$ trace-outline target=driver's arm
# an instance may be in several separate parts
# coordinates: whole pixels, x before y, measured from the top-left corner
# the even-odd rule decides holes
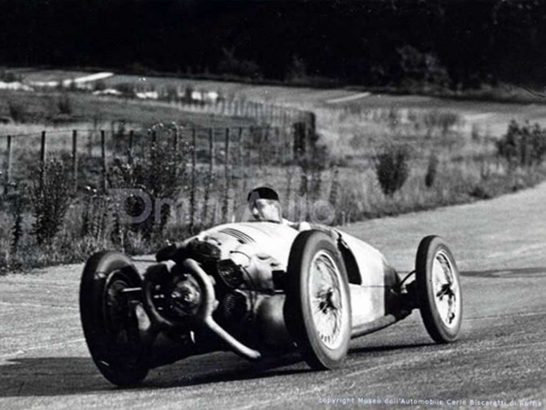
[[[300,222],[292,222],[285,219],[283,219],[283,223],[301,232],[302,231],[310,230],[311,229],[311,225],[307,222],[304,221]]]

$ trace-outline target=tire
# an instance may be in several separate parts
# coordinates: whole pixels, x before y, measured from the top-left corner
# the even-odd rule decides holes
[[[438,343],[448,343],[453,342],[458,338],[462,322],[463,302],[458,269],[454,258],[448,246],[443,239],[437,236],[427,236],[420,242],[416,257],[416,282],[418,303],[423,322],[431,338]]]
[[[306,362],[314,369],[321,370],[339,367],[346,357],[351,335],[351,309],[349,288],[345,264],[334,240],[325,233],[318,231],[304,231],[297,236],[291,248],[287,269],[288,279],[284,315],[288,330]],[[322,266],[326,270],[318,270],[317,266]],[[315,301],[311,300],[315,294]]]
[[[81,281],[80,292],[80,315],[85,339],[94,362],[104,377],[113,384],[124,387],[136,385],[145,378],[149,370],[145,360],[146,354],[143,343],[141,343],[136,319],[128,310],[127,298],[120,292],[123,288],[142,287],[142,281],[136,269],[129,258],[122,254],[114,252],[100,252],[92,256],[85,265]]]

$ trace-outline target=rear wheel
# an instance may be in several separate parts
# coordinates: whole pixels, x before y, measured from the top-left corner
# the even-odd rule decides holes
[[[338,367],[346,357],[351,333],[351,310],[349,289],[345,265],[334,240],[324,233],[317,231],[304,231],[297,237],[292,247],[288,263],[288,286],[285,307],[285,320],[289,331],[307,363],[314,369],[328,369]]]
[[[428,236],[423,239],[418,248],[416,259],[416,283],[420,311],[425,326],[430,336],[438,343],[446,343],[455,341],[458,337],[462,321],[462,293],[460,284],[459,273],[455,260],[448,246],[443,239],[437,236]]]
[[[86,262],[82,277],[80,291],[80,315],[85,338],[92,357],[99,370],[107,380],[119,386],[128,386],[137,384],[145,378],[149,370],[146,360],[147,354],[146,344],[142,338],[139,330],[137,314],[143,314],[143,309],[140,301],[142,290],[142,280],[129,258],[122,254],[114,252],[102,252],[94,255]]]

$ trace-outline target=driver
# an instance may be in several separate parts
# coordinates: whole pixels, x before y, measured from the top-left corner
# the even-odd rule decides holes
[[[250,191],[247,198],[249,210],[256,221],[262,221],[282,223],[283,222],[282,213],[279,197],[276,191],[267,187],[259,187]]]
[[[252,189],[247,196],[249,210],[255,221],[272,222],[281,223],[289,226],[297,230],[301,231],[310,229],[312,227],[306,222],[297,223],[288,221],[282,217],[282,210],[278,193],[272,188],[263,186]]]

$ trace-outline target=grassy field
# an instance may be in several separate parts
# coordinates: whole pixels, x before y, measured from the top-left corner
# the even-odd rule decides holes
[[[151,252],[167,239],[178,239],[192,230],[243,217],[246,191],[253,186],[265,184],[279,188],[287,218],[297,220],[320,217],[323,222],[338,224],[489,198],[534,185],[546,176],[543,166],[514,167],[498,156],[496,142],[506,133],[508,122],[514,118],[522,123],[546,118],[546,106],[453,100],[416,96],[385,96],[341,89],[324,90],[161,78],[116,75],[103,81],[107,87],[131,84],[141,90],[184,89],[215,91],[227,101],[256,101],[313,111],[316,116],[318,147],[295,162],[289,128],[276,135],[259,133],[249,127],[257,125],[257,118],[214,115],[217,110],[201,107],[199,114],[183,104],[89,95],[81,92],[54,91],[30,93],[4,91],[0,93],[0,117],[10,115],[21,106],[20,120],[0,125],[0,146],[4,147],[3,134],[32,134],[13,142],[23,157],[18,157],[19,167],[28,168],[38,157],[38,133],[45,128],[50,135],[49,146],[69,166],[71,128],[85,129],[81,155],[94,179],[100,177],[100,151],[97,147],[97,131],[102,128],[115,136],[121,126],[140,130],[138,146],[141,163],[136,167],[122,161],[127,134],[120,134],[121,150],[113,145],[108,146],[109,174],[115,175],[114,155],[122,155],[121,167],[127,174],[121,182],[129,189],[143,184],[158,197],[169,200],[171,218],[150,236],[144,230],[116,226],[114,205],[109,197],[97,192],[83,192],[71,200],[58,232],[46,244],[37,245],[35,235],[36,213],[30,203],[25,209],[19,228],[22,237],[14,248],[13,241],[17,215],[11,199],[3,198],[0,213],[2,232],[0,236],[0,266],[13,268],[83,260],[94,250],[114,247],[132,253]],[[386,192],[376,173],[379,158],[394,147],[403,147],[405,178],[393,192]],[[181,147],[176,167],[182,167],[174,181],[169,149],[154,160],[147,130],[153,126],[171,142],[174,121],[180,131]],[[191,134],[183,131],[192,127],[214,127],[214,150],[211,155],[207,130],[198,134],[195,166],[191,156]],[[62,72],[45,72],[43,78],[36,72],[26,72],[34,80],[61,80]],[[174,188],[161,192],[153,191],[161,181],[168,181]],[[230,128],[229,160],[226,164],[225,128]],[[85,226],[86,217],[96,221],[92,230]],[[148,177],[137,181],[142,169]],[[327,204],[326,209],[316,209],[315,204]],[[247,134],[238,135],[236,131],[241,127]],[[25,179],[32,183],[32,172]]]
[[[72,123],[80,126],[85,123],[94,128],[110,128],[113,122],[124,122],[128,126],[149,127],[155,124],[176,122],[179,126],[219,127],[252,125],[254,121],[241,117],[237,118],[223,117],[185,111],[171,104],[154,101],[146,101],[107,97],[100,97],[78,92],[68,92],[54,91],[33,93],[2,90],[0,94],[0,116],[8,117],[11,109],[17,111],[21,118],[8,124],[0,124],[0,135],[34,133],[37,128],[46,126],[60,128],[72,127]],[[66,107],[62,108],[64,103]]]

